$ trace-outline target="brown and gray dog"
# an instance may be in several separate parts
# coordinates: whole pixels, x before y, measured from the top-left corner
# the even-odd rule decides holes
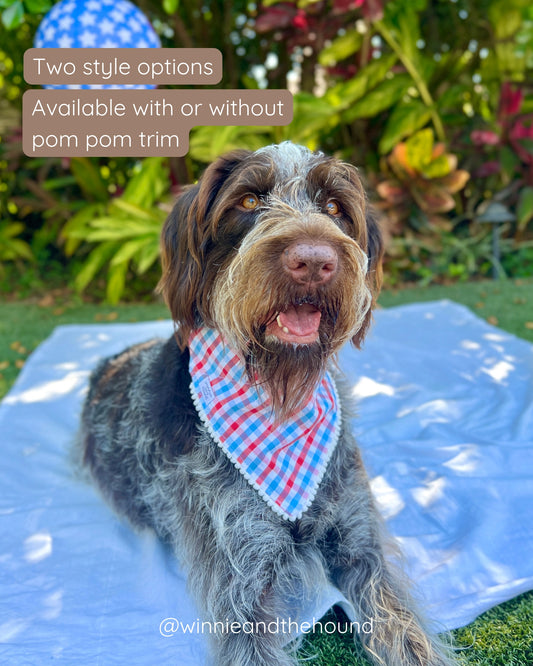
[[[175,336],[167,341],[152,341],[131,348],[101,364],[94,373],[83,412],[80,439],[82,461],[116,510],[137,526],[150,526],[172,547],[189,572],[189,585],[207,621],[252,623],[258,630],[214,634],[211,645],[215,663],[224,666],[286,666],[297,662],[283,647],[283,636],[267,631],[273,620],[292,617],[286,600],[296,593],[311,599],[316,588],[330,580],[352,603],[361,622],[372,619],[373,632],[359,636],[373,663],[388,666],[442,666],[452,663],[437,640],[426,633],[408,595],[384,554],[390,540],[384,534],[349,422],[348,391],[340,389],[339,436],[311,502],[301,516],[292,520],[274,511],[214,439],[210,428],[199,416],[191,392],[189,340],[201,328],[215,329],[241,363],[251,388],[260,386],[271,408],[272,424],[286,424],[308,404],[341,346],[349,340],[359,348],[370,323],[372,307],[380,287],[382,244],[378,226],[369,212],[360,179],[354,167],[288,142],[253,152],[237,151],[215,161],[199,181],[179,198],[164,227],[162,238],[163,272],[160,287],[176,325]]]

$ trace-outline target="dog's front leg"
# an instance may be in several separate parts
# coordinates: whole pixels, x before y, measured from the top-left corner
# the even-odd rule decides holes
[[[404,583],[386,557],[384,552],[390,539],[386,534],[371,494],[366,475],[357,453],[356,466],[347,473],[350,478],[345,480],[345,493],[339,506],[335,530],[335,539],[328,540],[329,551],[326,555],[332,579],[354,606],[360,626],[367,629],[359,632],[359,637],[372,660],[381,666],[448,666],[454,663],[438,640],[426,632]]]
[[[225,597],[219,599],[220,607],[225,609],[220,617],[224,617],[224,628],[220,623],[221,631],[211,634],[211,642],[216,666],[296,666],[297,663],[284,648],[284,628],[286,624],[276,609],[277,604],[273,603],[274,587],[263,591],[254,601],[248,599],[245,607],[238,607],[234,600],[228,598],[228,590],[221,587],[218,592]],[[231,584],[234,593],[241,596],[234,579]],[[244,585],[241,592],[248,594]]]
[[[185,536],[194,563],[189,572],[189,584],[203,610],[203,617],[214,657],[216,666],[292,666],[297,663],[284,649],[290,628],[287,623],[290,613],[283,601],[291,595],[291,589],[305,568],[295,552],[293,541],[285,522],[273,514],[253,490],[240,500],[235,496],[220,497],[216,511],[206,511],[202,521],[202,529],[190,529]],[[234,507],[227,513],[230,503]]]

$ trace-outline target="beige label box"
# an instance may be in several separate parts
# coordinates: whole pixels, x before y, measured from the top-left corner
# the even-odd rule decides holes
[[[38,85],[57,85],[108,84],[133,85],[141,84],[156,85],[206,85],[219,83],[222,78],[222,54],[218,49],[212,48],[31,48],[24,53],[24,76],[27,83]]]
[[[293,116],[293,102],[291,93],[286,90],[167,90],[29,90],[23,95],[23,150],[26,155],[46,157],[93,156],[182,156],[188,153],[190,128],[202,125],[252,125],[277,126],[290,124]]]

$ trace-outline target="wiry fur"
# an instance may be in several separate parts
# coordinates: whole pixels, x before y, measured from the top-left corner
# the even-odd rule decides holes
[[[255,225],[246,236],[233,260],[217,279],[212,300],[213,316],[219,330],[234,347],[243,351],[248,363],[250,377],[259,376],[264,383],[271,386],[274,405],[282,416],[290,415],[306,397],[309,389],[317,385],[324,370],[324,360],[336,353],[344,343],[358,335],[371,309],[372,295],[366,281],[368,259],[357,243],[334,224],[324,225],[324,215],[317,213],[313,206],[308,205],[299,209],[276,196],[270,195],[264,211],[259,214]],[[306,285],[288,284],[284,275],[280,281],[278,261],[273,260],[295,241],[308,239],[327,242],[336,248],[345,270],[346,280],[337,280],[335,289],[309,291]],[[318,347],[303,345],[295,349],[264,337],[264,327],[280,309],[290,303],[310,302],[322,311],[322,322]],[[250,289],[250,275],[260,277]]]
[[[290,523],[272,511],[217,446],[198,417],[190,396],[187,341],[190,331],[202,323],[218,328],[246,358],[250,377],[271,387],[278,418],[287,419],[302,399],[292,400],[292,392],[319,379],[332,356],[348,338],[359,346],[369,322],[371,305],[379,287],[381,244],[376,224],[368,214],[363,191],[354,168],[286,143],[253,153],[238,152],[210,166],[200,183],[180,198],[163,231],[164,270],[161,287],[178,327],[176,339],[140,344],[102,363],[94,373],[82,417],[79,453],[109,501],[136,526],[150,526],[171,545],[188,570],[189,584],[207,621],[266,623],[295,615],[284,603],[291,595],[312,598],[315,587],[329,578],[353,604],[361,621],[373,619],[373,633],[360,635],[370,657],[381,666],[444,666],[451,663],[440,646],[425,630],[406,591],[386,557],[388,543],[349,424],[348,390],[340,388],[343,418],[340,438],[313,503],[301,519]],[[288,666],[297,662],[283,647],[283,635],[266,632],[217,633],[212,636],[214,660],[221,666]],[[339,272],[326,285],[293,285],[279,261],[284,247],[303,236],[311,242],[325,238],[339,256]],[[268,339],[264,329],[280,307],[297,302],[313,302],[322,312],[319,341],[302,349]],[[238,209],[238,203],[248,191],[261,196],[261,209],[252,214]],[[342,204],[342,216],[332,220],[322,208],[331,197]]]

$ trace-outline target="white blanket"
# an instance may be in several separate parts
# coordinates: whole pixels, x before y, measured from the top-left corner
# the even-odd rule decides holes
[[[418,585],[428,615],[440,629],[462,626],[490,607],[533,587],[533,346],[486,324],[461,306],[445,302],[400,307],[377,312],[375,326],[362,352],[343,349],[340,362],[358,400],[359,416],[353,422],[381,509],[406,553],[409,572]],[[206,637],[195,623],[199,615],[172,555],[151,534],[136,534],[110,511],[94,489],[74,477],[68,458],[89,373],[100,357],[118,352],[125,346],[151,337],[171,335],[171,322],[61,326],[30,357],[13,389],[0,406],[0,530],[0,662],[12,665],[43,664],[55,659],[66,664],[174,664],[198,666],[206,662]],[[304,610],[310,621],[342,598],[334,589],[317,591],[316,606]],[[174,617],[181,625],[162,621]]]

